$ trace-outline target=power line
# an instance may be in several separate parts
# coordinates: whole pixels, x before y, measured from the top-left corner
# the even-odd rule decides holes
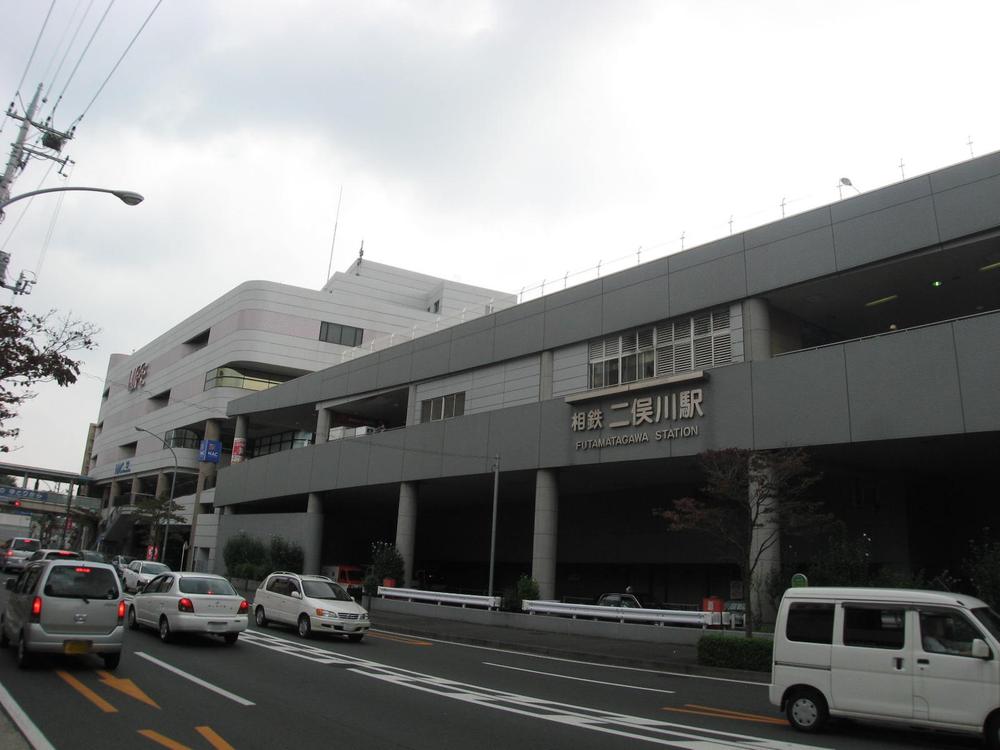
[[[65,48],[63,55],[48,87],[49,92],[54,90],[56,81],[61,71],[64,64],[76,42],[76,38],[82,29],[95,0],[90,0],[86,10],[80,20],[68,44]],[[79,1],[77,7],[74,11],[60,41],[55,50],[54,56],[58,54],[58,50],[62,48],[65,37],[75,18],[79,5]],[[46,74],[43,78],[47,77],[48,70],[46,70]],[[50,115],[50,119],[54,112],[54,106],[53,111]]]
[[[20,91],[39,45],[50,17],[55,5],[56,0],[52,0],[49,8],[30,55],[20,80],[15,91],[15,97],[20,98]],[[8,119],[6,114],[3,120],[0,124],[0,132]]]
[[[156,4],[135,34],[108,75],[82,113],[71,123],[74,125],[82,120],[103,90],[106,85],[128,53],[135,42],[162,3],[162,0],[157,0]]]
[[[107,8],[97,24],[81,54],[54,105],[50,117],[53,117],[58,106],[61,101],[81,64],[108,15],[116,0],[110,0]]]

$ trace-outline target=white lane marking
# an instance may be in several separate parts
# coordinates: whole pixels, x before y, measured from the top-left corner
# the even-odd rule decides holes
[[[199,678],[172,665],[156,658],[143,652],[135,652],[135,655],[145,659],[175,674],[233,701],[245,706],[255,706],[253,702],[248,700]]]
[[[11,719],[34,750],[55,750],[54,746],[50,743],[41,731],[31,720],[5,687],[0,682],[0,704],[5,710]]]
[[[565,725],[687,750],[816,750],[816,746],[763,738],[660,720],[621,714],[473,685],[355,657],[346,656],[335,661],[348,664],[351,672],[393,684],[481,706]],[[256,631],[245,631],[251,635],[246,642],[286,654],[316,661],[315,652],[331,654],[310,644]]]
[[[572,659],[528,652],[514,651],[487,646],[451,641],[424,636],[418,636],[423,640],[461,647],[484,650],[513,655],[559,662],[646,673],[739,684],[769,688],[769,682],[763,682],[685,673],[648,668],[635,667]],[[410,634],[373,628],[373,632],[381,632],[394,635],[414,637]]]
[[[405,675],[391,669],[366,671],[357,668],[350,670],[393,684],[484,707],[589,730],[687,750],[817,750],[817,746],[764,738],[622,714],[531,697],[424,675],[420,676]]]
[[[675,690],[659,689],[620,683],[615,683],[578,677],[554,673],[544,672],[495,663],[483,662],[484,665],[545,676],[590,683],[606,686],[617,687],[660,693],[675,694]]]

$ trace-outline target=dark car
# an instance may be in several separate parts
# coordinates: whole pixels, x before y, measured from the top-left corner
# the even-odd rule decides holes
[[[642,605],[636,596],[631,593],[607,593],[601,595],[597,602],[597,606],[607,606],[633,608],[642,608]]]

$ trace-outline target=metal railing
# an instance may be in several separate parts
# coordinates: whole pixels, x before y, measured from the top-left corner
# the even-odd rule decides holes
[[[700,611],[669,610],[589,605],[537,600],[524,600],[521,608],[530,614],[558,615],[575,618],[582,617],[613,621],[624,623],[629,622],[649,623],[659,625],[683,625],[705,627],[716,624],[720,624],[721,618],[719,613]]]
[[[409,601],[420,601],[443,604],[459,605],[463,607],[477,607],[489,609],[500,609],[502,597],[498,596],[471,595],[403,588],[379,586],[377,591],[378,595],[384,598],[403,599]]]

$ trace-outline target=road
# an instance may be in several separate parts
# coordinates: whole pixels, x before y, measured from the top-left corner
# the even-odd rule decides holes
[[[0,654],[0,685],[41,733],[36,748],[171,749],[340,748],[437,750],[483,748],[602,750],[659,746],[692,750],[846,748],[863,750],[915,748],[978,748],[977,740],[837,723],[829,733],[813,737],[794,732],[768,702],[766,686],[749,680],[727,680],[613,666],[465,645],[376,630],[360,644],[324,638],[302,640],[289,628],[251,628],[230,648],[214,638],[191,636],[164,645],[153,631],[128,632],[121,666],[110,674],[96,657],[49,657],[27,671],[17,669],[12,651]]]

